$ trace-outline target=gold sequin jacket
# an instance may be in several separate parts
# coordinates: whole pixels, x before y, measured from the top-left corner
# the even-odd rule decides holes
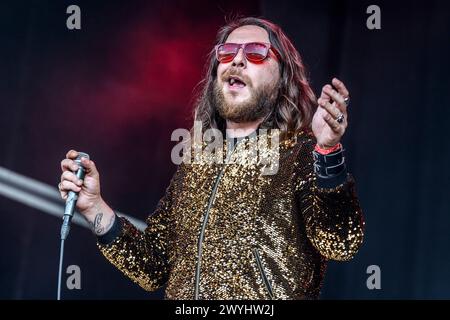
[[[346,173],[344,182],[331,188],[317,187],[317,178],[313,168],[314,136],[301,132],[293,139],[284,141],[279,148],[279,165],[277,173],[272,175],[262,175],[259,164],[235,161],[220,164],[200,163],[183,164],[179,165],[164,196],[159,202],[155,212],[147,218],[147,228],[143,233],[123,217],[116,219],[116,234],[113,239],[98,245],[105,257],[127,276],[146,290],[153,291],[165,285],[165,298],[170,299],[314,299],[318,298],[328,259],[343,261],[351,259],[362,244],[364,224],[362,213],[356,194],[352,176]],[[252,139],[245,139],[236,145],[230,158],[235,160],[246,154]]]

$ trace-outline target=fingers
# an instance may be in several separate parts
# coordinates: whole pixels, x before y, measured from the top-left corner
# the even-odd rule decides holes
[[[342,112],[336,107],[334,103],[332,104],[328,102],[320,102],[319,104],[319,108],[323,109],[322,116],[324,120],[330,127],[334,132],[342,134],[345,130],[347,126],[347,114]],[[340,124],[337,120],[342,114],[343,116],[343,120]]]
[[[59,190],[62,198],[65,199],[67,198],[68,194],[69,191],[80,192],[82,187],[78,186],[72,182],[67,180],[63,180],[59,185]]]
[[[78,170],[78,164],[74,161],[69,159],[65,159],[61,161],[61,167],[62,171],[70,171],[74,172]]]
[[[324,100],[318,100],[319,105],[324,109],[335,119],[337,119],[340,115],[342,113],[340,109],[335,106],[335,104],[332,104]]]
[[[349,97],[349,93],[343,82],[336,78],[333,78],[332,81],[333,87],[329,84],[325,85],[322,89],[321,95],[319,99],[318,98],[318,103],[321,104],[321,102],[336,102],[336,105],[345,116],[347,109],[347,104],[344,99]]]
[[[61,197],[65,200],[67,199],[69,191],[79,192],[83,183],[82,180],[78,179],[74,173],[78,170],[78,165],[73,160],[69,159],[65,159],[61,161],[61,168],[63,172],[61,176],[61,181],[58,187]],[[78,154],[76,151],[72,150],[67,153],[66,157],[75,158]]]
[[[333,86],[335,87],[341,96],[345,98],[349,97],[349,93],[343,82],[336,78],[333,78],[332,81]]]
[[[66,155],[67,158],[61,161],[61,167],[62,171],[70,171],[74,172],[78,170],[78,164],[74,161],[78,156],[78,152],[74,150],[70,150]],[[81,159],[81,164],[85,169],[87,175],[94,176],[98,176],[98,171],[96,167],[94,162],[83,157]]]
[[[98,171],[96,167],[94,162],[83,157],[81,159],[81,163],[85,169],[86,170],[86,174],[91,176],[96,177],[98,176]]]
[[[68,151],[66,155],[66,159],[62,160],[61,163],[61,167],[62,171],[67,171],[67,170],[71,171],[75,171],[78,170],[78,166],[75,161],[72,161],[77,158],[78,154],[78,152],[72,149],[73,150]]]
[[[67,158],[61,161],[61,166],[62,172],[60,181],[58,188],[63,199],[67,199],[69,191],[80,192],[83,186],[83,181],[79,179],[76,175],[80,165],[85,168],[86,177],[88,176],[92,177],[98,181],[98,172],[94,162],[84,157],[83,156],[80,160],[74,161],[80,154],[74,150],[70,150],[66,155]]]
[[[72,182],[67,180],[65,180],[60,183],[60,190],[63,191],[67,192],[70,191],[78,192],[81,191],[81,187],[79,186],[78,186]]]
[[[321,93],[321,95],[318,100],[318,102],[321,101],[326,102],[330,102],[330,96],[328,94],[327,95],[325,91],[328,87],[328,89],[332,89],[332,86],[328,84],[324,86],[323,87]]]
[[[330,99],[334,101],[336,106],[342,113],[346,114],[347,110],[347,108],[346,104],[344,100],[344,97],[330,86],[331,87],[324,87],[323,92],[330,97]]]
[[[325,112],[324,112],[322,117],[323,117],[324,120],[329,126],[332,130],[334,132],[338,134],[340,134],[345,130],[345,126],[341,123],[341,124],[337,122],[335,118],[327,111]]]
[[[78,152],[72,149],[73,150],[68,151],[66,155],[66,158],[71,159],[76,159],[77,155],[78,157]]]
[[[82,180],[77,178],[77,177],[73,172],[69,171],[64,171],[62,175],[61,176],[61,182],[66,181],[68,181],[73,183],[76,185],[81,187],[83,183],[83,181]]]

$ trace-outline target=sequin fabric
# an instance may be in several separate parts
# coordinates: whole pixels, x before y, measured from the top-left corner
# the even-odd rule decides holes
[[[271,175],[261,175],[261,163],[244,160],[254,138],[244,139],[235,146],[228,163],[211,164],[206,161],[179,165],[164,196],[159,202],[156,211],[146,219],[148,226],[145,232],[138,231],[127,219],[120,218],[123,226],[121,233],[112,243],[98,246],[105,257],[126,275],[146,290],[152,291],[166,285],[165,294],[166,299],[318,299],[328,259],[343,261],[351,259],[362,245],[364,226],[363,216],[355,191],[355,183],[350,173],[344,183],[331,189],[322,189],[317,187],[312,154],[315,142],[311,134],[300,132],[292,138],[281,143],[277,155],[279,162],[278,173]],[[262,149],[258,152],[266,155],[274,151]],[[225,142],[224,152],[229,148]]]

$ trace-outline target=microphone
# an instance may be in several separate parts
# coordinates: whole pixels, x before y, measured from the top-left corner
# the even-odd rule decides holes
[[[70,228],[70,223],[73,216],[76,204],[78,197],[78,193],[73,191],[69,191],[68,196],[66,200],[65,209],[63,217],[63,223],[61,229],[61,240],[65,240],[69,234]],[[77,178],[83,180],[85,176],[85,169],[81,163],[81,158],[84,157],[89,160],[89,155],[83,152],[79,152],[77,157],[74,161],[78,164],[78,169],[76,173]]]
[[[69,233],[70,229],[70,223],[74,213],[76,204],[78,197],[78,192],[69,191],[68,196],[66,200],[65,209],[63,217],[63,223],[61,229],[61,234],[60,257],[59,264],[58,281],[57,296],[57,300],[61,300],[61,293],[62,271],[64,251],[64,243]],[[78,164],[78,169],[76,173],[77,178],[83,180],[85,176],[85,169],[81,163],[81,158],[84,157],[89,159],[89,155],[83,152],[79,152],[78,157],[73,161]]]

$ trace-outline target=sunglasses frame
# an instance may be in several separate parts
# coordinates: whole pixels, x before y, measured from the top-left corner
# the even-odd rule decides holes
[[[272,50],[272,51],[279,60],[281,57],[277,50],[270,44],[272,43],[258,42],[247,42],[249,43],[244,43],[240,44],[236,43],[222,43],[215,46],[215,51],[216,59],[219,63],[223,63],[219,59],[219,52],[218,54],[219,47],[228,44],[238,45],[238,48],[236,52],[229,62],[224,62],[224,63],[228,63],[232,61],[236,56],[239,52],[242,47],[245,58],[249,61],[253,63],[256,63],[264,61],[269,55],[269,51]],[[261,44],[265,46],[267,50],[267,52],[263,59],[259,60],[253,60],[248,58],[246,53],[245,51],[245,47],[250,44],[257,44],[261,45]]]

